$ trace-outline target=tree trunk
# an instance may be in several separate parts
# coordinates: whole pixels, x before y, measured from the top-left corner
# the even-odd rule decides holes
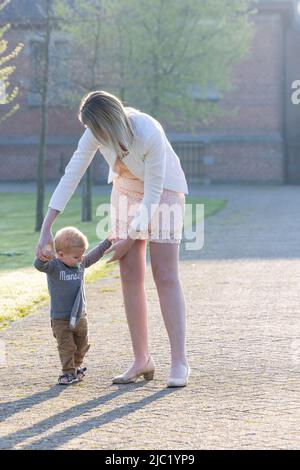
[[[44,210],[45,176],[45,164],[46,152],[47,138],[48,116],[48,108],[46,102],[42,107],[41,112],[42,116],[41,117],[41,129],[39,143],[38,165],[37,182],[37,189],[36,212],[36,224],[35,231],[40,231],[43,222],[44,216]]]
[[[86,172],[82,180],[82,197],[81,202],[82,206],[81,211],[81,221],[92,221],[92,183],[91,166],[86,171]],[[97,23],[97,27],[93,50],[94,52],[94,56],[93,61],[91,66],[92,80],[93,84],[91,90],[97,89],[98,58],[98,52],[100,36],[101,26],[101,2],[97,2],[99,3],[98,10],[99,20]]]
[[[82,181],[82,201],[81,220],[84,221],[91,221],[92,219],[92,182],[91,167],[89,167],[86,171],[86,172]]]
[[[37,184],[36,216],[36,220],[35,231],[40,231],[43,222],[44,216],[45,181],[45,165],[47,141],[48,119],[48,92],[49,70],[49,55],[51,31],[50,18],[52,0],[47,0],[46,19],[46,27],[43,68],[43,79],[41,89],[41,96],[42,100],[41,111],[41,126],[39,142],[38,161]]]

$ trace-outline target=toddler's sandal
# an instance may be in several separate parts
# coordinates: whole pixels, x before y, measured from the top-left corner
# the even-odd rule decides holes
[[[77,377],[79,381],[83,380],[84,376],[85,377],[87,369],[88,368],[84,367],[82,368],[77,368]]]
[[[65,373],[65,374],[60,375],[58,379],[58,384],[61,385],[69,385],[78,382],[78,378],[74,375],[76,374],[69,373]]]

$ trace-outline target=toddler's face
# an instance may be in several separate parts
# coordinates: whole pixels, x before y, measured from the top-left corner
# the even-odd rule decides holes
[[[71,267],[75,267],[80,263],[82,262],[84,253],[85,252],[85,248],[77,247],[73,247],[66,252],[60,251],[58,251],[58,258],[62,261],[68,266]]]

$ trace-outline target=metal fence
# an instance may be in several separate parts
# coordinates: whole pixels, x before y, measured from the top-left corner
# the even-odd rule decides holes
[[[176,141],[172,140],[171,143],[174,150],[180,159],[181,165],[185,174],[186,178],[191,182],[196,182],[200,181],[203,176],[202,172],[204,151],[205,146],[204,142],[200,141]]]

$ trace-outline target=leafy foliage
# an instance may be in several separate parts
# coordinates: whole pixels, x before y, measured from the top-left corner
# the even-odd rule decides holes
[[[10,87],[9,77],[12,75],[15,70],[15,65],[9,65],[9,62],[17,57],[24,45],[20,43],[10,52],[7,51],[8,47],[8,42],[5,38],[5,34],[11,27],[10,23],[5,25],[0,27],[0,106],[5,108],[0,115],[0,124],[19,109],[19,104],[13,104],[19,92],[19,88],[16,86],[10,91],[8,91]],[[0,13],[8,4],[11,0],[3,0],[0,4]]]

